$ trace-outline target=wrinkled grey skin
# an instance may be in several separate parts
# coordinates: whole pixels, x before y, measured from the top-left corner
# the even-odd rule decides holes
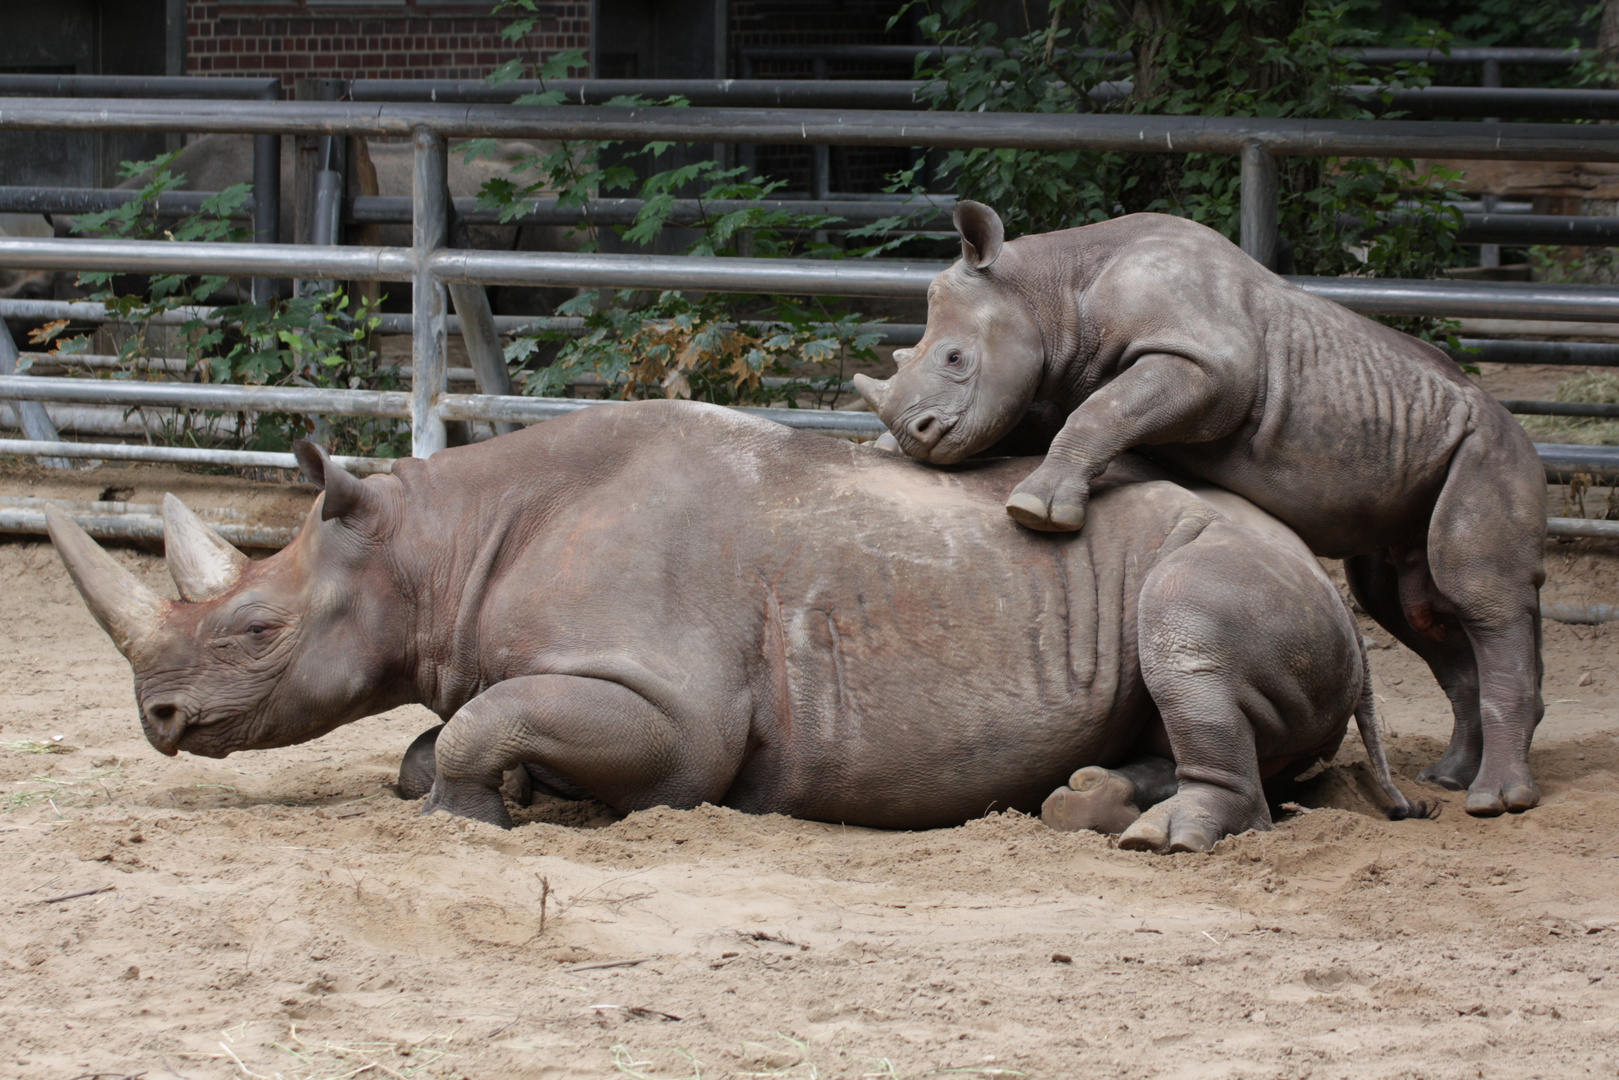
[[[507,773],[524,765],[539,790],[595,797],[620,810],[711,803],[879,828],[955,825],[997,807],[1035,808],[1083,766],[1114,767],[1122,782],[1059,789],[1050,817],[1061,827],[1122,827],[1127,847],[1205,851],[1224,834],[1270,826],[1260,778],[1332,755],[1356,709],[1380,763],[1357,628],[1317,562],[1291,532],[1229,492],[1192,493],[1136,462],[1098,485],[1089,529],[1075,538],[1022,531],[1001,510],[1027,461],[985,463],[949,472],[699,404],[645,402],[604,405],[488,442],[397,464],[392,475],[356,480],[307,443],[298,454],[322,493],[293,544],[263,562],[241,562],[174,500],[166,504],[169,566],[186,601],[168,603],[147,592],[59,512],[51,516],[52,537],[92,610],[131,661],[144,732],[158,750],[216,756],[307,741],[351,720],[419,701],[448,721],[413,744],[400,775],[407,794],[432,784],[426,807],[509,827],[499,790]],[[1380,768],[1397,816],[1413,812]]]
[[[956,210],[964,257],[930,285],[927,331],[917,348],[896,352],[899,372],[888,382],[856,376],[856,385],[910,456],[945,465],[1013,443],[1028,451],[1049,440],[1049,456],[1011,493],[1006,510],[1031,529],[1065,531],[1086,527],[1094,481],[1120,452],[1136,447],[1173,469],[1238,492],[1290,525],[1318,555],[1345,559],[1350,586],[1366,611],[1427,661],[1454,706],[1455,725],[1449,750],[1422,777],[1468,793],[1467,812],[1485,817],[1534,807],[1540,798],[1526,756],[1542,712],[1538,590],[1544,578],[1544,474],[1522,427],[1439,350],[1303,291],[1266,270],[1213,230],[1180,218],[1148,213],[1003,243],[1001,221],[987,206],[963,201]]]

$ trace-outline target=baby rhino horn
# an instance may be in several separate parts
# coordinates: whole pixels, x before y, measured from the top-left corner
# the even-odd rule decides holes
[[[890,380],[875,379],[857,372],[853,378],[854,387],[873,412],[882,415],[893,388]]]
[[[249,560],[205,523],[173,494],[165,494],[163,507],[165,555],[170,573],[182,598],[190,603],[215,599],[232,588]]]

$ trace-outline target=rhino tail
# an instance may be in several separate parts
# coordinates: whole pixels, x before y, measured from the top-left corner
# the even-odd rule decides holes
[[[1403,820],[1408,818],[1437,819],[1442,811],[1442,802],[1409,799],[1393,782],[1376,710],[1367,647],[1347,598],[1343,602],[1348,609],[1362,668],[1362,688],[1354,714],[1358,730],[1376,782],[1392,803],[1386,812],[1390,820]]]

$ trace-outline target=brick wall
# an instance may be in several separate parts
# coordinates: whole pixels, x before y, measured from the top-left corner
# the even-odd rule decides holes
[[[733,58],[745,49],[880,44],[910,44],[915,40],[911,19],[903,20],[891,30],[886,26],[900,5],[899,0],[731,0],[729,34]],[[912,153],[903,149],[883,147],[834,147],[831,151],[831,185],[834,192],[873,192],[881,189],[888,175],[911,164]],[[785,179],[793,190],[810,186],[811,150],[802,146],[760,146],[755,155],[760,174]],[[911,60],[843,59],[826,60],[826,76],[833,79],[906,79],[912,76]],[[799,79],[812,77],[815,67],[808,59],[758,58],[752,64],[753,76],[762,79]]]
[[[196,75],[279,75],[288,91],[299,77],[476,79],[517,53],[498,36],[510,18],[490,16],[491,0],[452,3],[417,0],[372,3],[307,0],[249,3],[187,1],[186,73]],[[530,44],[546,56],[571,48],[590,48],[590,0],[540,0]]]

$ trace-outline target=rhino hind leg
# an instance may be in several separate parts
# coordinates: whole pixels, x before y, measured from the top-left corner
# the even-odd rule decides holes
[[[1169,798],[1145,810],[1119,837],[1120,848],[1164,852],[1207,852],[1224,836],[1273,827],[1259,763],[1302,756],[1339,741],[1360,699],[1364,672],[1358,636],[1340,596],[1311,561],[1263,548],[1252,533],[1215,521],[1190,542],[1159,561],[1142,585],[1138,637],[1142,678],[1158,709],[1176,767],[1177,789]]]
[[[1139,818],[1144,810],[1172,796],[1177,789],[1174,762],[1162,757],[1145,757],[1111,769],[1093,765],[1077,770],[1065,785],[1053,792],[1042,805],[1041,818],[1046,825],[1058,831],[1093,831],[1114,836],[1124,831]]]
[[[1433,583],[1460,620],[1476,658],[1482,750],[1477,771],[1469,783],[1465,811],[1474,816],[1490,816],[1527,810],[1541,799],[1527,759],[1532,736],[1543,715],[1539,591],[1544,575],[1544,475],[1522,430],[1504,433],[1482,428],[1467,436],[1457,449],[1428,525],[1427,560]],[[1522,467],[1509,459],[1513,446],[1511,435],[1522,448]]]
[[[1483,734],[1480,711],[1478,668],[1471,643],[1454,616],[1445,617],[1446,632],[1440,639],[1420,632],[1409,623],[1400,599],[1397,568],[1381,555],[1364,555],[1345,560],[1345,572],[1352,594],[1364,610],[1387,631],[1425,661],[1451,703],[1454,720],[1451,740],[1441,759],[1420,771],[1418,779],[1452,790],[1465,790],[1477,776],[1483,751]]]

